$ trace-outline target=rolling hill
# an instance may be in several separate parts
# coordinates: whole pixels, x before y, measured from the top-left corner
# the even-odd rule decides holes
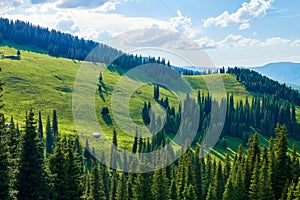
[[[2,68],[1,77],[6,83],[4,93],[4,99],[5,105],[4,110],[6,117],[13,116],[16,121],[22,125],[25,118],[25,112],[32,108],[36,111],[42,111],[44,126],[48,115],[51,115],[53,109],[57,109],[58,115],[59,129],[62,134],[73,134],[77,133],[75,129],[72,112],[72,92],[76,75],[81,65],[86,62],[68,59],[52,57],[47,55],[25,51],[21,51],[21,60],[0,59],[0,67]],[[107,123],[100,115],[101,110],[104,106],[110,108],[111,95],[116,84],[122,77],[118,71],[113,69],[104,71],[103,77],[105,85],[106,94],[102,97],[96,94],[96,109],[99,122],[107,137],[111,140],[113,129],[117,127],[113,119],[111,123]],[[156,102],[153,99],[153,85],[145,85],[137,90],[132,96],[130,100],[129,112],[134,121],[139,124],[142,124],[141,112],[145,101],[150,101],[153,106]],[[228,74],[221,74],[227,92],[235,95],[235,101],[243,100],[248,96],[251,100],[252,94],[246,90],[244,86],[236,80],[235,76]],[[218,144],[215,148],[214,154],[218,157],[223,158],[226,152],[232,154],[237,151],[237,147],[241,143],[240,139],[229,137],[227,135],[229,148],[225,150]],[[202,76],[184,76],[195,90],[208,91]],[[131,148],[133,137],[116,128],[120,147],[127,148]],[[160,93],[160,97],[164,97],[168,96],[170,104],[177,108],[178,101],[174,95],[168,90],[161,88]],[[3,45],[0,49],[0,54],[11,55],[15,55],[17,50]],[[100,63],[89,63],[94,66],[95,73],[99,73],[100,69],[104,69],[104,65]],[[207,79],[213,80],[217,75],[213,74],[211,75],[205,75]],[[119,102],[119,106],[126,108],[125,102]],[[298,111],[298,119],[300,119],[300,114]],[[95,84],[95,95],[97,87]]]

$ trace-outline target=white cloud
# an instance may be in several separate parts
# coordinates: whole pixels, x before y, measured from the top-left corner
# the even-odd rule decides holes
[[[69,18],[70,19],[63,19],[59,21],[56,25],[56,28],[61,31],[69,33],[76,33],[80,31],[80,29],[75,23],[73,19]]]
[[[300,40],[296,40],[292,42],[291,45],[293,47],[300,47]]]
[[[199,39],[195,41],[195,42],[199,44],[202,49],[212,49],[217,48],[217,42],[213,40],[208,38],[209,37],[203,37]]]
[[[216,17],[212,17],[205,20],[204,24],[204,27],[214,26],[221,27],[226,27],[231,23],[236,23],[241,24],[240,29],[244,28],[249,28],[250,26],[249,22],[254,18],[260,17],[266,15],[267,10],[271,8],[271,4],[275,1],[273,0],[250,0],[250,2],[243,2],[241,8],[239,8],[236,12],[230,13],[227,11],[225,11],[220,15]]]
[[[250,28],[250,23],[242,23],[239,28],[241,30],[247,29]]]
[[[248,38],[241,35],[236,35],[230,34],[223,40],[219,42],[218,43],[218,48],[238,47],[245,47],[252,46],[258,43],[259,41],[254,39]]]
[[[24,3],[24,0],[0,0],[0,13],[7,13],[9,11],[14,9],[19,6],[23,3]]]
[[[261,46],[274,46],[286,44],[290,43],[290,40],[279,38],[281,37],[271,37],[273,38],[269,38],[265,40],[266,41],[260,43]]]

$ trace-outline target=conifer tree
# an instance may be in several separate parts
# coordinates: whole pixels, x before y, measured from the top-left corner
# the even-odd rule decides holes
[[[39,111],[38,122],[38,131],[40,140],[43,140],[43,129],[42,116],[41,111]]]
[[[58,136],[58,126],[57,115],[56,110],[53,110],[53,115],[52,126],[52,130],[54,138],[55,140]]]
[[[113,171],[112,178],[111,177],[110,192],[109,199],[112,200],[116,200],[116,198],[117,194],[116,196],[117,188],[117,178],[116,171]]]
[[[5,123],[4,116],[1,112],[0,115],[0,199],[5,199],[3,200],[10,199],[10,183],[9,168],[9,164],[7,151],[7,147],[5,137],[6,133],[5,132]],[[1,86],[1,81],[0,83],[0,88]]]
[[[121,177],[117,184],[117,190],[116,194],[117,192],[116,199],[119,200],[126,200],[128,199],[127,190],[127,185],[126,176],[124,172],[123,174],[122,172]]]
[[[78,156],[73,147],[72,141],[68,141],[66,152],[66,172],[67,174],[65,183],[67,188],[66,191],[67,200],[79,200],[82,198],[84,190],[83,189],[81,171],[81,167],[80,165]]]
[[[39,140],[37,137],[36,127],[36,123],[32,109],[26,117],[26,124],[25,133],[23,137],[22,146],[22,150],[20,160],[20,165],[19,172],[17,175],[16,179],[17,199],[46,199],[48,194],[47,193],[47,189],[46,185],[44,167],[43,156],[39,146]]]
[[[289,169],[287,151],[288,146],[287,137],[287,130],[285,126],[286,125],[281,125],[277,124],[277,126],[275,129],[276,138],[275,151],[275,156],[274,177],[274,183],[273,188],[276,200],[277,199],[279,199],[286,183],[288,177],[287,177]]]
[[[259,197],[260,188],[259,181],[260,183],[259,177],[260,179],[259,168],[260,168],[258,158],[256,158],[256,163],[255,161],[254,168],[252,174],[249,194],[250,199],[259,199],[260,195]]]
[[[135,138],[134,136],[134,141],[132,149],[132,153],[136,153],[137,152],[138,142],[138,131],[136,128]]]
[[[52,187],[51,189],[53,193],[54,199],[59,200],[67,199],[67,189],[66,180],[68,175],[66,169],[66,159],[64,151],[65,151],[61,142],[62,141],[58,141],[53,154],[49,156],[49,164],[48,164],[51,181],[51,185]]]
[[[106,195],[104,190],[104,186],[102,177],[100,175],[99,167],[97,164],[93,167],[91,175],[91,196],[93,200],[106,200]]]
[[[168,184],[166,176],[166,169],[164,168],[165,169],[160,169],[155,171],[153,177],[152,191],[153,199],[156,200],[167,199],[168,197]]]
[[[47,157],[53,153],[54,144],[53,144],[54,142],[50,121],[50,117],[48,114],[46,129],[46,155]]]

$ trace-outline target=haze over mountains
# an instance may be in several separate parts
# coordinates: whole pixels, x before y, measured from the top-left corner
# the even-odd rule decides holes
[[[280,62],[276,63],[270,63],[260,67],[251,68],[254,70],[274,80],[276,80],[280,82],[285,83],[294,87],[297,89],[300,89],[300,63],[286,62]]]

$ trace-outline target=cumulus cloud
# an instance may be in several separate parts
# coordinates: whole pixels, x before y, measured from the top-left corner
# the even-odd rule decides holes
[[[212,17],[207,19],[204,23],[204,27],[214,26],[221,27],[226,27],[231,23],[236,23],[241,24],[239,29],[245,29],[250,27],[249,23],[253,18],[257,18],[266,15],[267,10],[271,8],[271,4],[275,1],[273,0],[250,0],[250,2],[243,2],[242,5],[236,12],[230,13],[227,11],[224,12],[220,15],[216,17]]]
[[[0,13],[5,13],[9,11],[14,9],[15,8],[19,6],[23,3],[24,3],[24,0],[1,0],[0,3]]]
[[[290,40],[279,38],[281,37],[271,37],[273,38],[269,38],[265,40],[266,41],[260,43],[261,46],[273,46],[286,44],[290,43]]]
[[[179,10],[177,10],[177,16],[173,18],[170,19],[170,22],[171,28],[179,32],[180,33],[184,33],[189,29],[192,24],[192,22],[191,18],[184,16],[183,16],[181,11]]]
[[[196,41],[203,49],[214,49],[235,48],[239,48],[255,46],[259,47],[268,47],[282,45],[289,45],[293,47],[300,47],[300,40],[290,41],[292,40],[285,39],[278,37],[267,38],[266,40],[259,40],[251,38],[246,37],[241,35],[237,35],[231,34],[227,36],[227,37],[220,41],[216,41],[212,39],[205,37],[201,38]]]
[[[105,4],[109,0],[64,0],[57,6],[60,8],[94,8],[99,7]]]
[[[293,47],[300,47],[300,40],[296,40],[292,42],[291,45]]]

